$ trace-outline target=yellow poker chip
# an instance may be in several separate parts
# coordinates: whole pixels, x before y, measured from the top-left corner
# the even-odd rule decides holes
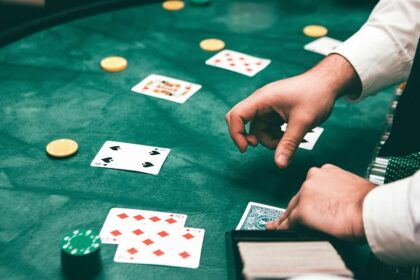
[[[401,90],[405,90],[406,86],[406,82],[402,82],[404,83],[402,83],[397,87]]]
[[[108,72],[119,72],[124,70],[128,67],[128,63],[126,59],[122,57],[114,56],[110,56],[112,57],[108,57],[101,60],[100,64],[102,69]]]
[[[225,46],[225,45],[224,41],[217,39],[213,39],[207,39],[203,40],[200,42],[200,46],[203,50],[210,51],[217,51],[222,50]]]
[[[78,150],[78,144],[74,140],[68,139],[60,139],[50,142],[46,147],[46,151],[49,156],[57,158],[64,158],[69,157],[75,154]]]
[[[164,1],[162,5],[163,8],[167,10],[174,11],[180,10],[184,8],[185,4],[183,1],[171,0],[167,1]]]
[[[328,30],[326,27],[318,25],[309,25],[305,27],[304,26],[303,32],[306,36],[313,37],[322,37],[328,34]]]

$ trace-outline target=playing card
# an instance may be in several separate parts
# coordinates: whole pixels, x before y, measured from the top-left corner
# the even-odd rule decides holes
[[[98,167],[116,169],[135,171],[145,173],[156,175],[158,174],[171,149],[141,145],[110,141],[106,141],[91,163],[91,167]]]
[[[335,48],[342,44],[342,41],[337,40],[329,37],[323,37],[312,41],[312,42],[305,45],[303,49],[321,54],[326,55],[330,54]]]
[[[201,88],[201,85],[196,84],[172,78],[154,74],[151,74],[146,78],[138,84],[133,87],[132,91],[142,94],[156,97],[179,103],[184,103],[188,99]]]
[[[143,210],[120,208],[112,208],[109,212],[100,233],[101,242],[109,244],[119,244],[122,240],[140,238],[147,235],[150,231],[154,232],[158,229],[162,230],[165,229],[169,230],[172,229],[182,229],[184,226],[188,215],[181,214]]]
[[[280,215],[286,210],[284,209],[275,207],[263,204],[253,202],[249,202],[243,215],[236,229],[237,230],[265,230],[267,222],[277,220]]]
[[[135,263],[142,264],[161,265],[192,268],[198,268],[199,265],[205,230],[194,228],[176,228],[178,229],[160,230],[151,231],[140,239],[136,238],[124,240],[118,247],[114,258],[114,262]]]
[[[312,150],[318,140],[324,129],[320,127],[315,127],[317,128],[314,128],[305,135],[304,138],[299,146],[301,148],[308,150]],[[286,130],[287,126],[287,124],[283,124],[280,129],[284,132]]]
[[[221,51],[212,57],[208,59],[205,63],[209,65],[221,68],[242,74],[247,76],[252,77],[265,68],[272,62],[268,59],[264,59],[252,56],[238,52],[226,49]]]

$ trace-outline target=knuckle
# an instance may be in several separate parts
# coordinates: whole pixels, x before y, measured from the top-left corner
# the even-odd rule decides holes
[[[228,112],[225,116],[225,121],[228,123],[230,119],[230,112]]]
[[[287,150],[292,151],[294,151],[298,145],[299,144],[296,140],[290,139],[282,139],[282,147]]]
[[[307,174],[307,178],[309,178],[315,176],[317,173],[318,175],[319,169],[320,168],[314,167],[313,167],[309,169]]]
[[[335,167],[331,164],[328,163],[321,166],[323,167],[320,168],[325,169],[330,169]]]
[[[307,112],[300,112],[299,115],[298,120],[299,118],[299,122],[303,124],[308,126],[308,125],[312,123],[314,118],[313,114],[311,114]]]

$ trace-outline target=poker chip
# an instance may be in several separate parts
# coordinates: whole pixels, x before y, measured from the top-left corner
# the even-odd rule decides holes
[[[313,37],[322,37],[328,34],[328,30],[326,27],[318,25],[309,25],[305,27],[304,26],[303,32],[306,36]]]
[[[75,154],[78,150],[78,144],[74,140],[68,139],[60,139],[50,142],[46,147],[46,151],[49,156],[57,158],[64,158],[69,157]]]
[[[195,5],[206,5],[210,3],[212,1],[210,0],[190,0],[190,4],[191,3]]]
[[[167,1],[165,1],[162,3],[162,7],[167,10],[174,11],[180,10],[184,8],[185,4],[183,1],[171,0]]]
[[[225,46],[225,45],[224,41],[218,39],[210,38],[212,39],[207,39],[203,40],[200,42],[200,46],[203,50],[210,51],[217,51],[222,50]]]
[[[128,67],[128,63],[126,59],[122,57],[115,56],[111,56],[101,60],[100,64],[102,69],[108,72],[119,72],[124,70]]]
[[[87,279],[96,275],[101,270],[101,262],[100,253],[101,241],[97,231],[89,229],[80,229],[67,233],[60,242],[61,254],[61,261],[62,271],[64,275],[71,279]]]

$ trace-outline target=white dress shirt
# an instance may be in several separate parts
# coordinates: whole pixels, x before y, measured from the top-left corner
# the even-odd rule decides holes
[[[352,65],[360,77],[363,88],[361,95],[347,98],[357,101],[374,94],[387,87],[407,80],[410,72],[420,34],[420,0],[382,0],[377,5],[366,22],[360,30],[334,51],[347,59]],[[369,244],[375,255],[385,262],[396,265],[411,265],[420,266],[420,170],[414,176],[382,186],[376,188],[367,195],[363,204],[363,220],[366,236]]]

